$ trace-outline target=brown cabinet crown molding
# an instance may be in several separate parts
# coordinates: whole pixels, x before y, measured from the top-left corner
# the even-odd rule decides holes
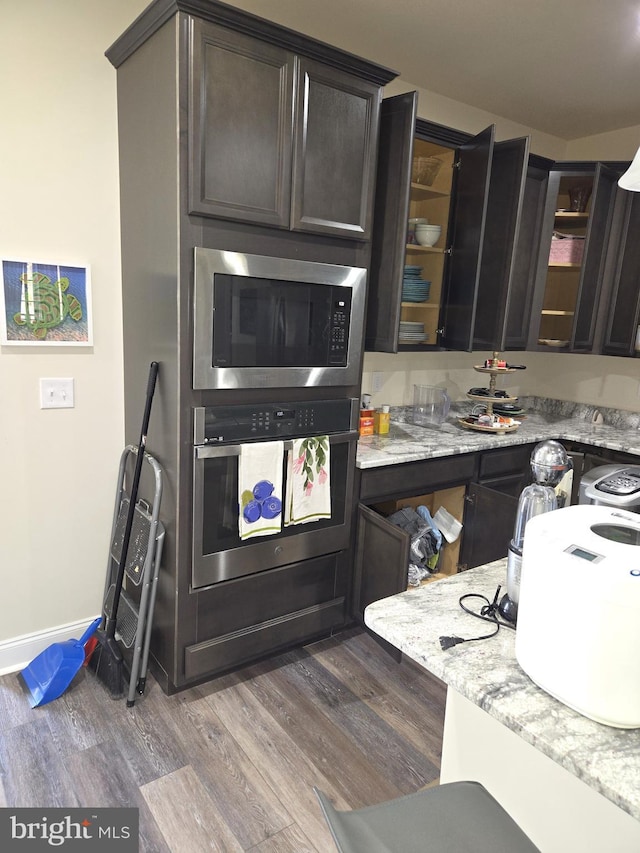
[[[398,76],[398,72],[344,51],[267,20],[215,0],[157,0],[148,6],[117,40],[108,48],[105,54],[111,63],[117,68],[174,15],[181,12],[221,25],[245,34],[266,40],[272,44],[319,61],[383,86]]]

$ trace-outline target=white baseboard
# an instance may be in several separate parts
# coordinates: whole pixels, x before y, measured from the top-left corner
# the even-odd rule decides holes
[[[52,644],[70,639],[78,639],[97,616],[93,616],[87,619],[32,634],[25,635],[4,641],[0,641],[0,675],[8,674],[22,669],[46,648]]]

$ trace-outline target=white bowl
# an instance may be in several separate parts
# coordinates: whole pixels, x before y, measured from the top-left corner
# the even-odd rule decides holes
[[[417,242],[421,245],[431,247],[437,242],[441,235],[441,226],[423,225],[418,225],[416,228],[415,234]]]

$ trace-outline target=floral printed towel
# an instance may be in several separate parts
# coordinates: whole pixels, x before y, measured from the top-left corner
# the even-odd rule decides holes
[[[330,449],[327,435],[294,440],[292,450],[288,453],[287,466],[287,479],[285,517],[284,525],[303,524],[331,517],[330,466]]]
[[[238,475],[239,531],[241,540],[257,536],[271,535],[281,532],[282,526],[282,483],[284,452],[284,445],[282,441],[242,444],[240,453]]]

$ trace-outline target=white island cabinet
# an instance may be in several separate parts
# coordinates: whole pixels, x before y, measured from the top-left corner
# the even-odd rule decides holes
[[[518,665],[515,656],[515,631],[504,627],[491,639],[461,643],[442,651],[440,636],[475,637],[490,633],[491,626],[463,612],[459,604],[460,595],[477,592],[493,600],[498,584],[506,588],[506,560],[501,560],[371,603],[364,612],[365,623],[371,630],[448,684],[441,773],[441,783],[470,778],[482,782],[544,853],[638,853],[640,849],[640,729],[622,730],[599,724],[573,711],[536,686]],[[549,620],[562,618],[561,607],[555,611],[550,603]]]

